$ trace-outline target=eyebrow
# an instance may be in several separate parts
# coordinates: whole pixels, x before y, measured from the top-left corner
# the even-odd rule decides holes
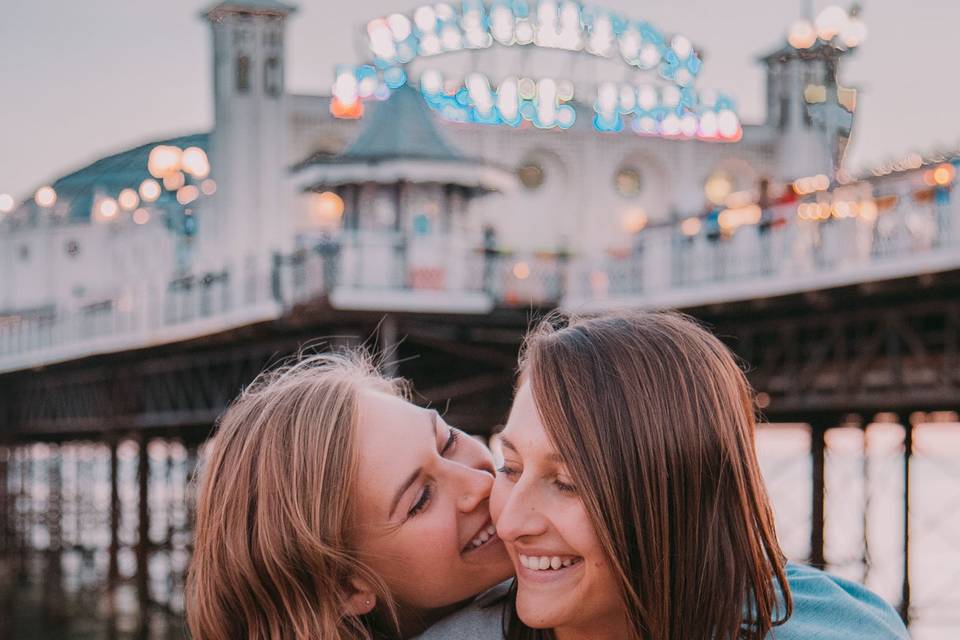
[[[404,494],[416,481],[422,473],[422,467],[417,467],[407,478],[401,485],[396,492],[392,500],[388,518],[392,518],[395,512],[401,498]],[[435,439],[438,431],[438,414],[436,410],[429,410],[431,426]]]
[[[515,445],[505,436],[501,433],[499,436],[499,440],[503,447],[509,449],[519,456],[520,453]],[[565,465],[564,459],[562,457],[559,453],[554,452],[547,455],[546,459],[550,462],[557,464]]]

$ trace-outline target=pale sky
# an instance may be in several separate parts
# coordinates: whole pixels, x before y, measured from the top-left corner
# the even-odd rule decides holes
[[[212,2],[199,0],[0,0],[0,191],[26,198],[35,188],[105,154],[158,138],[212,128],[209,27],[197,15]],[[960,143],[960,120],[955,116],[960,90],[954,74],[956,30],[960,22],[960,0],[863,0],[863,17],[869,28],[869,38],[841,72],[842,83],[862,89],[848,167],[872,166],[914,151],[924,153]],[[718,88],[734,98],[744,122],[759,122],[763,113],[763,75],[754,58],[780,44],[789,25],[800,13],[804,0],[602,0],[596,3],[649,21],[664,32],[686,34],[704,54],[705,67],[697,86]],[[408,0],[299,0],[299,11],[289,20],[287,56],[288,90],[297,93],[328,93],[335,64],[361,61],[354,45],[362,25],[371,18],[419,5]],[[832,2],[815,0],[818,11]]]

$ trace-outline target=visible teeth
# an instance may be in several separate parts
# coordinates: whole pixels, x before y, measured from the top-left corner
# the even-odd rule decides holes
[[[521,554],[519,555],[520,563],[526,568],[534,571],[551,570],[557,570],[564,567],[568,567],[574,564],[578,561],[578,557],[568,557],[562,558],[559,556],[528,556]]]
[[[491,525],[485,529],[480,532],[470,543],[471,547],[477,547],[488,541],[495,533],[496,529]]]

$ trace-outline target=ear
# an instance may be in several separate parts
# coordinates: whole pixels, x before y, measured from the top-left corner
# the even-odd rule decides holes
[[[348,591],[344,606],[345,610],[344,613],[353,616],[361,616],[369,613],[376,607],[376,596],[369,583],[360,578],[354,577],[349,580]]]

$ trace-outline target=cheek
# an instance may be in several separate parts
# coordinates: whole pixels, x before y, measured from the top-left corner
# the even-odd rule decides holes
[[[584,592],[580,594],[584,601],[584,615],[595,615],[598,611],[605,612],[617,609],[620,605],[617,594],[619,587],[610,562],[603,550],[600,541],[584,508],[578,501],[577,505],[564,511],[561,522],[556,523],[567,543],[583,557],[586,564],[585,579],[583,583]]]
[[[608,564],[590,518],[582,504],[579,500],[572,500],[557,511],[553,519],[559,533],[570,546],[594,566],[599,563],[604,565]]]
[[[414,526],[406,525],[404,530],[391,537],[388,543],[373,551],[371,565],[385,580],[389,588],[402,600],[417,599],[412,594],[419,592],[422,588],[422,576],[432,576],[437,577],[454,568],[454,560],[452,556],[457,550],[457,533],[447,520],[440,518],[424,518]]]
[[[447,510],[436,509],[435,513],[427,514],[404,533],[404,544],[410,556],[418,567],[433,567],[438,573],[451,564],[451,555],[458,553],[458,533],[455,520],[452,513]]]
[[[513,484],[506,478],[498,474],[494,482],[490,497],[489,508],[494,525],[496,525],[509,497]]]

